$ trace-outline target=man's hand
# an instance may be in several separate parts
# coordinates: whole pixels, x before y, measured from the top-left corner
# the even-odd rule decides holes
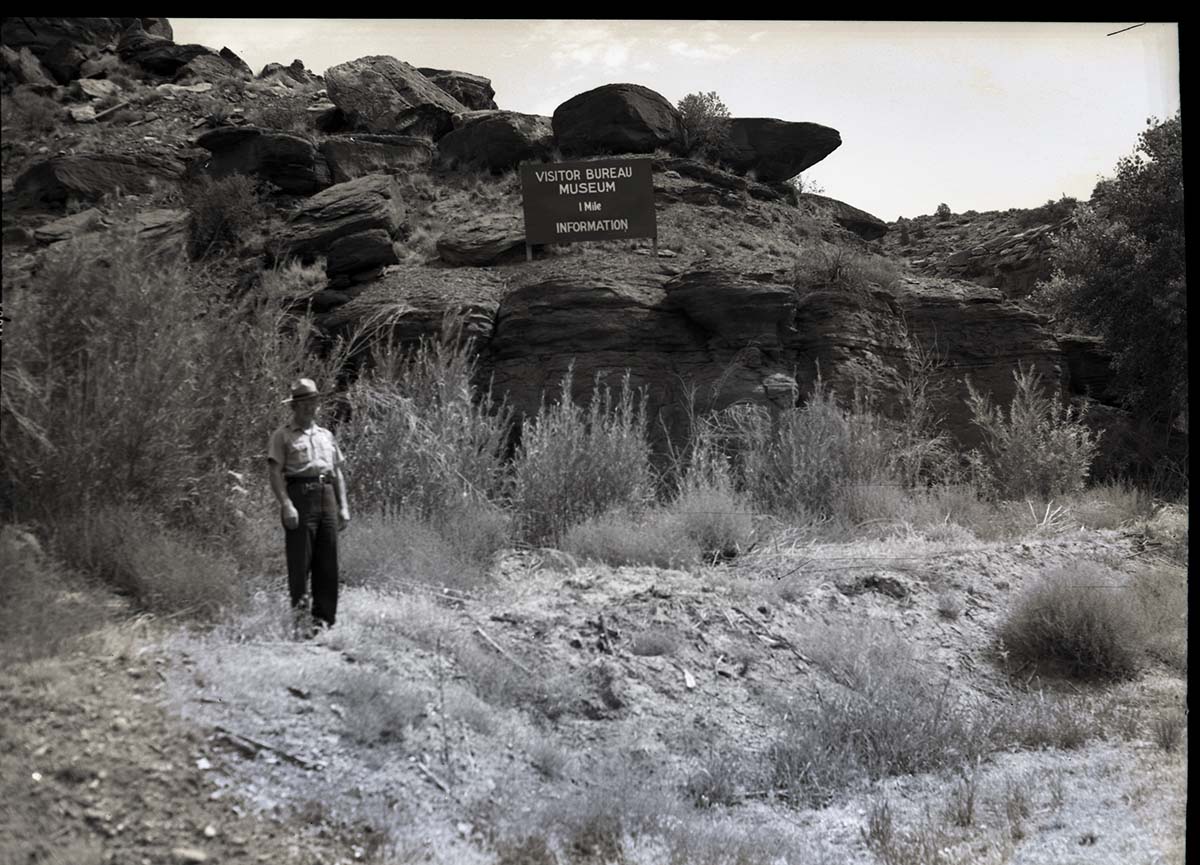
[[[351,519],[349,508],[344,506],[340,508],[338,515],[338,530],[340,531],[345,529],[349,523]]]
[[[299,527],[299,516],[297,510],[291,501],[285,501],[281,506],[281,518],[284,528],[290,530]]]

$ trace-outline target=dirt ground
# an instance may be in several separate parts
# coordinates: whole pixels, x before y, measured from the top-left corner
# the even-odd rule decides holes
[[[496,561],[494,590],[479,596],[416,585],[346,589],[336,629],[309,643],[287,635],[276,593],[265,589],[241,615],[207,631],[126,615],[89,651],[14,667],[0,674],[4,708],[0,749],[0,861],[17,863],[338,862],[542,863],[611,862],[1183,863],[1188,743],[1168,753],[1155,743],[1155,723],[1186,706],[1186,675],[1162,665],[1114,686],[1047,686],[1110,720],[1078,750],[1005,749],[985,757],[974,770],[975,817],[963,827],[944,817],[968,776],[958,771],[855,782],[823,808],[794,807],[761,785],[760,767],[787,712],[839,687],[822,655],[889,635],[926,674],[976,706],[997,708],[1039,693],[999,667],[992,650],[997,624],[1026,583],[1055,566],[1090,559],[1122,575],[1149,564],[1132,539],[1115,531],[1079,531],[1006,543],[915,537],[868,543],[778,545],[747,560],[694,572],[580,566],[551,551],[512,552]],[[885,801],[897,839],[888,858],[868,844],[868,825]],[[688,791],[728,769],[729,793],[711,807]]]

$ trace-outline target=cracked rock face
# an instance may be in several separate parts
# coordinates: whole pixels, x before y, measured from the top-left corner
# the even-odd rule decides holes
[[[408,64],[389,56],[369,56],[332,67],[325,74],[328,97],[356,127],[369,132],[420,135],[436,140],[453,128],[453,116],[469,109]]]

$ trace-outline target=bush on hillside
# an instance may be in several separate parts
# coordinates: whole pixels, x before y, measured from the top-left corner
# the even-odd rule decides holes
[[[260,228],[265,221],[266,215],[253,180],[245,175],[234,175],[218,180],[202,177],[186,189],[186,199],[189,216],[188,226],[189,252],[193,259],[202,259],[214,253],[237,248],[247,242],[254,231]]]
[[[46,135],[54,130],[62,120],[63,108],[52,100],[34,92],[23,88],[4,95],[0,102],[0,120],[7,134],[11,134],[15,139],[35,139]]]
[[[576,404],[571,397],[572,372],[567,372],[562,381],[557,401],[549,406],[543,402],[537,414],[523,423],[520,446],[513,462],[513,505],[525,539],[536,544],[553,544],[570,527],[619,506],[637,513],[654,498],[655,483],[651,467],[651,448],[647,435],[646,394],[636,394],[626,373],[617,395],[597,377],[587,409]]]
[[[895,484],[887,438],[878,419],[870,414],[843,410],[832,392],[819,383],[805,405],[780,412],[776,418],[760,407],[736,406],[721,419],[735,449],[739,484],[760,508],[776,514],[813,518],[837,517],[855,520],[850,492],[854,487]]]
[[[461,339],[461,325],[449,322],[438,340],[423,340],[415,350],[404,351],[384,340],[376,344],[370,365],[348,389],[344,397],[351,416],[342,428],[342,441],[360,508],[388,514],[411,513],[423,519],[438,521],[467,507],[474,508],[498,502],[505,493],[506,477],[504,461],[512,414],[488,392],[476,393],[477,359],[472,341]]]
[[[1074,212],[1079,203],[1075,198],[1063,195],[1058,201],[1050,199],[1044,205],[1024,211],[1018,217],[1018,225],[1022,228],[1027,228],[1038,225],[1053,225],[1071,216]]]
[[[683,122],[684,136],[684,150],[686,154],[715,161],[727,139],[730,113],[716,92],[700,93],[687,94],[677,105]]]
[[[1145,663],[1145,633],[1135,604],[1131,604],[1126,587],[1118,581],[1118,575],[1103,567],[1082,563],[1050,572],[1038,583],[1025,592],[1000,629],[999,644],[1010,666],[1026,664],[1039,668],[1059,669],[1075,677],[1111,679],[1127,678],[1137,673]]]
[[[1098,447],[1098,437],[1089,430],[1076,410],[1065,404],[1060,394],[1047,392],[1040,376],[1031,368],[1022,368],[1014,372],[1016,390],[1007,413],[968,382],[968,404],[975,424],[984,434],[984,448],[974,455],[981,478],[995,493],[1008,498],[1035,496],[1045,499],[1082,490]]]
[[[945,202],[938,205],[935,211],[935,216],[941,219],[946,219],[953,215],[949,206]]]
[[[267,436],[285,415],[274,396],[302,373],[329,389],[340,360],[336,350],[323,360],[308,353],[310,325],[268,308],[230,306],[206,296],[184,264],[153,259],[132,235],[116,228],[96,243],[62,244],[35,277],[32,288],[14,295],[7,311],[23,324],[6,336],[0,393],[0,463],[11,488],[6,505],[24,518],[41,524],[51,536],[64,521],[131,503],[164,518],[172,529],[201,526],[208,537],[240,525],[236,487],[260,479]]]

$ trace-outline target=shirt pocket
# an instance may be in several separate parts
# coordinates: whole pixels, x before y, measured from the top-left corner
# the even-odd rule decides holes
[[[295,466],[301,466],[311,461],[312,447],[306,438],[299,438],[288,444],[287,451],[288,463]]]

